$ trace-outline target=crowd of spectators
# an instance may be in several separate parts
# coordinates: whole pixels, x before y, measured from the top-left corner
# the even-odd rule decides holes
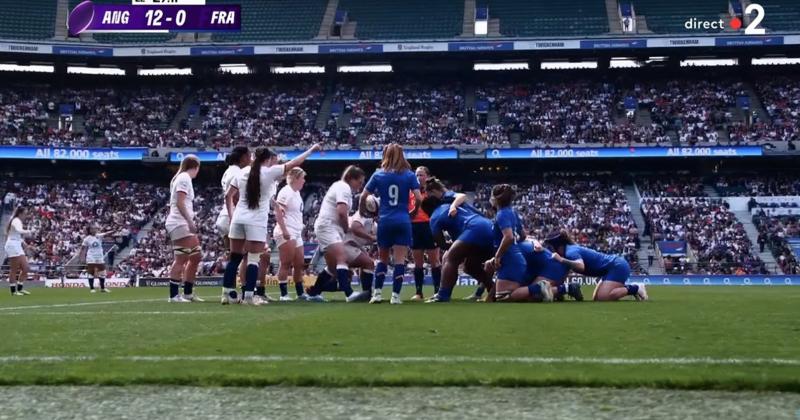
[[[704,190],[704,181],[702,177],[683,175],[672,173],[669,173],[660,175],[636,177],[635,182],[641,196],[644,197],[704,197],[707,195]]]
[[[712,182],[720,196],[749,196],[753,197],[762,196],[787,196],[800,195],[800,177],[793,175],[773,175],[744,174],[740,175],[729,175],[719,176]]]
[[[765,246],[770,249],[778,265],[783,273],[794,275],[800,274],[800,264],[792,248],[788,242],[788,238],[800,239],[800,219],[796,216],[769,217],[762,215],[754,216],[754,222],[759,232],[759,245],[762,250]]]
[[[641,202],[642,209],[646,224],[644,233],[651,236],[654,241],[685,241],[691,248],[695,263],[685,265],[682,273],[691,274],[752,274],[767,273],[764,264],[754,251],[753,246],[743,226],[729,209],[725,201],[703,197],[670,197],[668,198],[644,198]]]

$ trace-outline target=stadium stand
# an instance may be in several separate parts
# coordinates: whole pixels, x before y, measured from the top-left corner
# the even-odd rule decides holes
[[[662,176],[637,176],[635,181],[640,193],[642,197],[703,197],[707,196],[704,190],[704,181],[702,177],[687,176],[683,176],[675,174],[665,174]]]
[[[719,0],[702,1],[688,0],[674,0],[670,1],[654,0],[632,0],[637,16],[646,16],[648,28],[653,32],[663,34],[678,34],[688,32],[695,33],[699,31],[712,32],[719,32],[719,30],[709,29],[687,30],[684,25],[688,17],[692,17],[702,21],[718,21],[723,14],[727,15],[729,1]]]
[[[369,2],[361,0],[341,0],[338,7],[339,11],[347,11],[349,20],[357,22],[355,36],[360,39],[400,40],[405,39],[445,39],[454,38],[462,32],[462,21],[464,13],[464,2],[447,0],[385,0],[378,2]]]
[[[478,6],[489,7],[489,18],[499,18],[501,35],[512,37],[533,36],[552,36],[556,34],[563,36],[596,35],[609,33],[609,27],[605,3],[597,0],[581,0],[566,2],[556,2],[501,0],[478,0]]]
[[[212,35],[212,40],[218,42],[265,41],[300,41],[313,39],[318,33],[327,3],[326,0],[221,0],[214,2],[220,4],[240,4],[242,11],[241,33],[221,33]],[[369,3],[374,6],[379,3]]]
[[[687,258],[665,258],[665,268],[669,274],[748,274],[767,273],[765,265],[754,251],[753,246],[742,224],[729,209],[727,203],[721,200],[703,197],[671,197],[669,198],[646,198],[641,201],[642,211],[645,217],[646,224],[644,233],[651,236],[654,242],[663,241],[684,241],[691,247],[691,255],[687,254]]]
[[[800,5],[797,1],[791,0],[759,0],[758,3],[764,7],[765,17],[761,27],[774,31],[796,31],[798,28],[798,22],[800,22]]]
[[[11,39],[45,39],[53,37],[56,12],[56,2],[49,0],[27,0],[22,2],[14,2],[4,1],[0,6],[0,38]]]
[[[755,215],[753,220],[759,232],[759,242],[764,242],[769,248],[774,256],[779,267],[784,274],[800,274],[800,264],[792,248],[786,239],[793,238],[800,238],[800,222],[798,216],[791,216],[769,217],[765,215]]]
[[[97,42],[104,43],[136,44],[147,43],[159,44],[167,41],[175,37],[174,32],[173,34],[121,33],[116,34],[102,33],[97,33],[92,36]],[[92,0],[94,4],[131,5],[130,0]],[[84,0],[69,0],[69,10],[73,9]]]
[[[742,174],[740,175],[733,175],[719,176],[713,181],[713,185],[720,196],[747,196],[751,197],[766,196],[793,196],[800,195],[800,181],[796,176],[788,175],[772,175]]]

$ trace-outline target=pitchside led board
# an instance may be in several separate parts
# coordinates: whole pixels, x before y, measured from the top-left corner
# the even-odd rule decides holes
[[[78,4],[71,12],[68,18],[67,25],[70,36],[77,36],[83,33],[164,33],[185,31],[198,32],[237,32],[241,30],[241,6],[229,4],[206,4],[205,0],[131,0],[131,4],[95,4],[90,0],[86,0]]]

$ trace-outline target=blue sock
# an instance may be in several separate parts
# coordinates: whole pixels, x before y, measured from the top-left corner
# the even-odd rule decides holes
[[[229,289],[234,289],[236,284],[236,277],[238,272],[239,266],[245,255],[236,253],[232,253],[229,261],[226,266],[224,273],[223,282],[223,287]]]
[[[375,275],[375,287],[374,285],[375,290],[380,290],[383,288],[388,268],[386,264],[380,261],[377,265]]]
[[[450,301],[452,290],[447,288],[440,288],[437,294],[438,296],[439,301],[441,301],[445,302]]]
[[[88,280],[89,288],[92,290],[94,290],[94,278],[89,278]]]
[[[331,277],[329,277],[325,284],[321,286],[320,292],[335,292],[340,290],[339,287],[338,280]]]
[[[422,295],[423,290],[424,274],[425,276],[424,268],[420,267],[415,267],[413,272],[415,285],[416,289],[416,294]]]
[[[393,272],[393,293],[400,294],[402,287],[404,278],[406,266],[405,264],[395,264]]]
[[[633,295],[633,296],[637,295],[639,288],[639,286],[634,284],[632,285],[628,285],[624,286],[626,287],[628,292],[627,294],[629,295]]]
[[[169,283],[169,294],[170,298],[174,298],[179,295],[180,289],[180,281],[178,280],[173,280],[171,279]]]
[[[363,291],[371,292],[373,285],[374,273],[362,270],[360,276],[360,280],[361,286]]]
[[[105,278],[99,278],[100,287],[101,289],[105,289]]]
[[[438,267],[433,267],[431,270],[432,280],[435,294],[436,293],[438,293],[440,289],[441,279],[441,274],[442,270],[441,266],[436,266]]]
[[[17,290],[18,292],[22,291],[24,286],[23,285],[22,281],[20,281],[17,285]]]
[[[559,284],[557,288],[557,296],[562,296],[567,294],[567,285],[563,283],[561,284]]]
[[[183,287],[184,285],[184,295],[192,295],[193,293],[193,289],[194,283],[188,282],[184,282]]]
[[[350,296],[353,292],[352,288],[351,283],[350,273],[348,269],[344,267],[337,267],[337,280],[340,290],[344,292],[346,296]]]
[[[475,296],[480,297],[482,296],[485,290],[485,287],[483,286],[478,286],[474,292]]]
[[[257,286],[255,289],[255,295],[261,296],[262,297],[266,297],[266,287],[264,286]]]
[[[531,296],[536,297],[541,296],[542,292],[541,286],[539,284],[535,283],[528,286],[528,290]]]
[[[253,293],[255,289],[258,278],[258,265],[254,264],[248,264],[246,270],[245,284],[243,290],[246,293]]]
[[[281,296],[287,296],[288,294],[288,284],[286,283],[279,283],[280,292]]]
[[[300,296],[304,294],[305,293],[302,281],[301,283],[295,283],[295,288],[297,296]]]

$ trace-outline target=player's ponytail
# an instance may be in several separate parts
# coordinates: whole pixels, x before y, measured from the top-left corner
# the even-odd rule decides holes
[[[492,197],[494,200],[498,209],[508,207],[513,201],[516,195],[514,188],[508,184],[498,184],[493,187],[492,192]]]
[[[248,209],[257,209],[259,204],[261,193],[261,182],[260,178],[262,165],[275,155],[271,150],[265,147],[258,147],[255,152],[255,156],[251,164],[246,186],[247,199]]]
[[[187,154],[182,160],[178,170],[172,179],[171,184],[177,177],[177,176],[184,172],[197,168],[199,168],[200,164],[200,160],[197,156],[192,154]]]
[[[10,231],[13,220],[18,217],[25,214],[26,211],[24,207],[19,206],[15,208],[15,209],[9,220],[9,222],[5,229],[6,235],[8,235]]]
[[[445,192],[446,188],[442,181],[436,177],[426,179],[428,180],[425,183],[425,190],[429,192],[432,191],[438,191]]]

